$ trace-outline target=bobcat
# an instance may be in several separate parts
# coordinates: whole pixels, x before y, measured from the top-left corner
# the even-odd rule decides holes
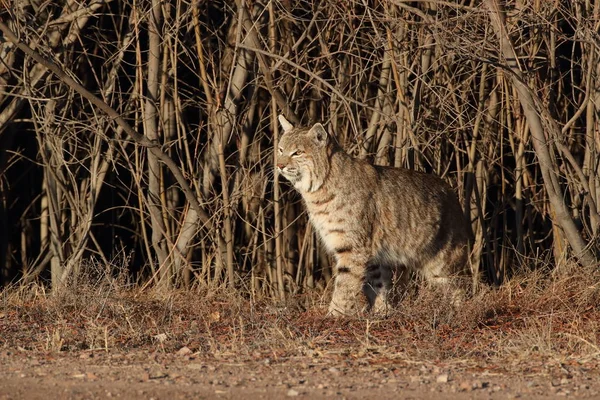
[[[438,285],[451,285],[455,294],[461,291],[458,277],[466,278],[471,274],[467,263],[471,233],[471,229],[451,188],[439,177],[410,170],[372,165],[365,161],[352,158],[329,136],[322,124],[316,123],[310,128],[296,128],[280,114],[279,120],[284,132],[280,139],[276,164],[277,171],[287,179],[303,197],[310,219],[326,248],[336,258],[334,290],[328,313],[334,316],[355,314],[364,309],[372,309],[376,312],[385,312],[394,285],[393,276],[400,277],[399,283],[405,285],[409,275],[416,273],[428,282]]]

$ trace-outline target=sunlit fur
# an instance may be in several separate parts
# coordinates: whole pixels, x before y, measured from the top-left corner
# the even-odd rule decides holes
[[[279,142],[276,170],[292,183],[304,199],[311,221],[328,251],[336,256],[336,277],[333,296],[329,310],[332,315],[353,314],[366,307],[382,311],[387,307],[393,279],[403,282],[415,272],[430,283],[458,288],[457,282],[462,282],[470,273],[467,263],[468,249],[471,236],[470,229],[455,194],[449,186],[438,177],[405,169],[374,166],[365,161],[352,158],[339,147],[320,123],[310,128],[295,128],[280,116],[285,131]],[[368,296],[361,296],[361,290]]]
[[[284,134],[280,139],[278,153],[277,164],[284,166],[278,170],[285,178],[289,180],[300,193],[317,191],[321,188],[330,168],[330,161],[327,156],[327,144],[326,140],[319,141],[314,129],[322,130],[322,134],[327,135],[323,128],[320,124],[311,129],[295,129]],[[326,171],[324,174],[320,171]],[[322,139],[326,139],[325,135]]]

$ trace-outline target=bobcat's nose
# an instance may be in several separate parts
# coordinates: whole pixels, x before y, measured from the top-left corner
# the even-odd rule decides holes
[[[277,163],[276,165],[278,169],[284,169],[285,165],[286,164],[281,163]]]

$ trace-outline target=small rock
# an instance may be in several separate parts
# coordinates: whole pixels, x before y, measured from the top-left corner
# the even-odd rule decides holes
[[[471,382],[467,381],[464,381],[459,384],[459,390],[462,391],[471,391],[473,388],[473,386]]]
[[[184,356],[189,355],[193,353],[191,349],[190,349],[186,346],[185,346],[181,348],[175,353],[179,356]]]
[[[289,397],[294,397],[299,395],[299,392],[293,389],[289,389],[291,390],[288,390],[287,395]]]
[[[473,390],[478,389],[486,388],[489,384],[488,382],[482,382],[478,380],[476,380],[472,382],[472,386],[471,384]]]
[[[88,372],[86,374],[86,378],[93,381],[97,380],[98,378],[94,373]]]
[[[442,374],[437,376],[436,381],[438,383],[447,383],[449,380],[449,375],[447,374]]]

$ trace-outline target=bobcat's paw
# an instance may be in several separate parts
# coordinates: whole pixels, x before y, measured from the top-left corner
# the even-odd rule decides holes
[[[376,317],[379,318],[383,318],[387,317],[391,310],[391,309],[390,305],[388,301],[378,297],[373,305],[370,310],[371,314]]]

